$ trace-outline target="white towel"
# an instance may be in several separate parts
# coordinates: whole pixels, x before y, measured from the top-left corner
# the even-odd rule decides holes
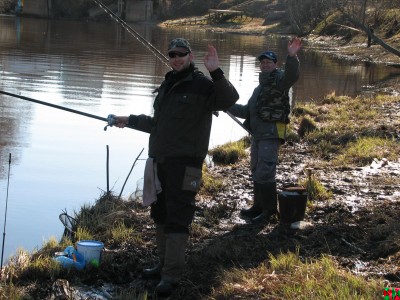
[[[153,158],[148,158],[146,161],[144,173],[143,194],[143,206],[148,206],[155,202],[157,199],[157,194],[158,194],[162,191],[161,184],[158,178],[157,173],[157,164],[155,163],[154,162]]]

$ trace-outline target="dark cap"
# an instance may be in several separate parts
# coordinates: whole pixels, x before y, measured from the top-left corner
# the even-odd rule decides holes
[[[183,48],[187,49],[187,51],[191,52],[191,47],[189,43],[186,39],[182,38],[174,38],[169,44],[168,48],[168,52],[175,49],[176,48]]]
[[[264,59],[268,59],[274,61],[275,64],[277,61],[277,55],[272,51],[267,51],[265,52],[264,52],[258,56],[258,60],[260,61]]]

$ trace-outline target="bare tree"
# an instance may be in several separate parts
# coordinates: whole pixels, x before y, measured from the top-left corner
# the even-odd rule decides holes
[[[336,8],[342,13],[345,18],[357,28],[365,32],[368,37],[388,51],[400,57],[400,50],[397,49],[391,46],[383,40],[375,35],[371,28],[368,24],[365,24],[365,19],[367,10],[370,9],[373,11],[376,19],[378,15],[383,15],[387,9],[396,7],[400,7],[400,4],[392,1],[393,0],[337,0]]]
[[[289,20],[292,27],[299,36],[307,34],[322,20],[326,17],[331,8],[331,4],[329,3],[333,0],[287,0],[287,5],[289,16]]]

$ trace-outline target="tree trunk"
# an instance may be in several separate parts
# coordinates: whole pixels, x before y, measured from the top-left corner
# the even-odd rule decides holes
[[[397,49],[392,47],[381,39],[376,36],[375,35],[375,34],[371,32],[370,28],[354,18],[353,18],[347,14],[345,14],[346,18],[356,26],[363,30],[367,35],[371,37],[371,39],[388,51],[400,57],[400,50]]]
[[[364,0],[362,4],[361,12],[362,16],[361,14],[361,20],[362,24],[366,25],[365,24],[365,19],[367,4],[367,0]]]

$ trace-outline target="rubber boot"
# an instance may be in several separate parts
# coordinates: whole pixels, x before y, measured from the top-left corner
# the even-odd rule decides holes
[[[156,287],[156,291],[159,296],[168,296],[174,291],[180,280],[185,268],[185,251],[188,238],[188,234],[180,233],[170,233],[166,235],[166,248],[164,264],[161,274],[161,280]]]
[[[277,197],[276,182],[271,182],[269,183],[261,184],[257,184],[259,189],[261,201],[262,209],[262,213],[252,219],[252,224],[258,224],[267,223],[271,217],[277,213]]]
[[[240,215],[243,217],[253,218],[257,216],[262,213],[262,209],[260,201],[260,196],[259,187],[257,183],[255,181],[253,185],[253,189],[254,197],[253,204],[250,208],[241,210]]]
[[[143,277],[146,278],[160,278],[161,276],[161,271],[164,264],[165,255],[166,247],[166,238],[164,232],[164,226],[162,225],[156,225],[156,230],[155,234],[157,249],[157,251],[159,259],[159,263],[155,266],[151,268],[143,269]]]

